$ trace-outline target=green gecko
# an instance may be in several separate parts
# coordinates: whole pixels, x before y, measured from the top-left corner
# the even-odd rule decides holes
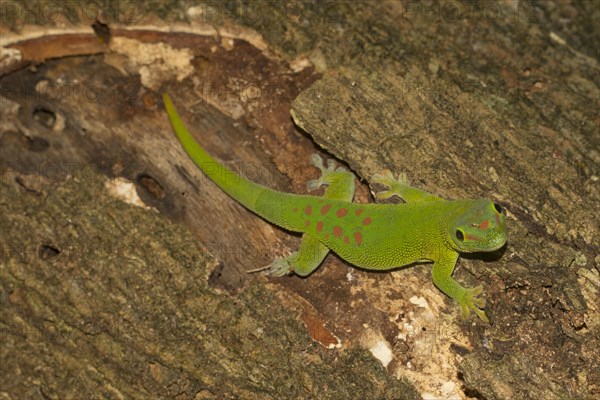
[[[321,170],[321,178],[307,182],[309,192],[325,185],[325,192],[322,197],[279,192],[245,179],[227,168],[210,156],[193,138],[181,120],[169,96],[164,93],[163,100],[173,128],[184,149],[199,168],[225,192],[249,210],[270,222],[291,231],[303,233],[299,251],[275,260],[267,270],[272,276],[281,276],[292,272],[304,277],[316,270],[330,250],[355,266],[370,270],[388,270],[419,262],[433,262],[433,282],[444,293],[459,303],[462,317],[467,320],[472,310],[484,321],[490,323],[484,311],[485,301],[481,296],[482,286],[464,288],[451,276],[460,253],[487,252],[499,249],[506,243],[505,212],[498,204],[485,199],[448,201],[409,185],[403,173],[396,180],[390,171],[374,175],[373,182],[385,186],[389,189],[375,194],[378,200],[397,196],[404,200],[402,204],[352,203],[356,184],[353,174],[329,160],[326,167],[318,155],[312,155],[312,163]]]

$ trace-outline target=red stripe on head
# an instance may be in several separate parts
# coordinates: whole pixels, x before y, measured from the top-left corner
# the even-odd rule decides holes
[[[356,216],[360,216],[362,214],[364,210],[361,208],[360,208],[356,210],[355,213]]]

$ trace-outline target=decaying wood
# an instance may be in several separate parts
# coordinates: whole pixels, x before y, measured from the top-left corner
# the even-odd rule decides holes
[[[598,12],[586,3],[571,5],[422,3],[391,2],[288,3],[260,2],[219,8],[214,2],[183,10],[190,22],[174,24],[172,15],[148,9],[144,20],[126,26],[102,20],[110,30],[96,36],[87,24],[56,28],[46,37],[27,27],[2,39],[4,57],[0,65],[2,93],[0,162],[2,166],[1,227],[2,342],[0,390],[6,398],[79,398],[83,394],[104,398],[417,398],[429,394],[442,398],[592,398],[600,393],[598,236],[600,142],[598,108]],[[244,273],[296,248],[300,241],[245,211],[200,174],[176,142],[160,104],[160,92],[169,91],[192,133],[210,152],[251,179],[275,188],[304,194],[306,181],[318,175],[307,159],[319,147],[351,168],[363,182],[383,168],[407,173],[413,184],[447,198],[491,197],[509,210],[509,244],[496,254],[462,257],[455,276],[470,286],[483,282],[493,325],[460,322],[453,305],[432,286],[428,265],[382,274],[355,270],[333,256],[310,278],[269,279]],[[380,360],[393,356],[385,371],[363,349],[372,349]],[[356,200],[370,201],[367,184],[360,185]],[[342,350],[327,350],[313,341],[334,345],[340,340]]]

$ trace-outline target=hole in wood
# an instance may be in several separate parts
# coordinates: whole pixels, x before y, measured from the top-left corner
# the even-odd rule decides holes
[[[49,129],[52,129],[56,121],[56,116],[54,112],[42,106],[37,106],[33,111],[33,117],[36,122],[45,127]]]
[[[146,174],[141,174],[137,179],[139,185],[143,187],[153,198],[157,199],[161,199],[165,197],[165,192],[161,185],[152,177]]]
[[[43,260],[47,260],[55,257],[59,255],[60,254],[60,250],[55,247],[51,245],[48,245],[44,244],[39,247],[39,257]]]
[[[102,43],[106,44],[110,41],[111,37],[111,34],[109,26],[107,24],[103,23],[97,19],[96,19],[92,25],[91,26],[97,36],[101,41]]]

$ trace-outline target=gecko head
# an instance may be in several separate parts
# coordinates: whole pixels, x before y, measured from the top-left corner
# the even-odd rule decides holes
[[[505,222],[506,217],[504,209],[498,204],[488,200],[482,199],[480,200],[468,200],[456,201],[456,207],[453,212],[448,229],[452,244],[455,249],[460,252],[487,252],[496,250],[500,248],[506,243],[507,237]]]

